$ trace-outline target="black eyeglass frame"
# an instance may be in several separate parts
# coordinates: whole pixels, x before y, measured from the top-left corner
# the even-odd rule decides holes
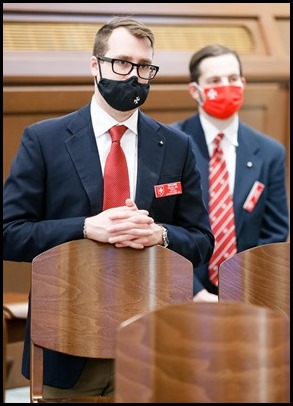
[[[97,56],[95,57],[99,60],[104,61],[111,63],[113,73],[123,76],[129,75],[136,66],[137,70],[137,73],[140,78],[144,80],[150,80],[154,79],[157,74],[159,70],[159,67],[155,65],[149,64],[138,64],[125,60],[117,58],[111,58],[103,56]],[[124,62],[131,65],[131,67],[128,73],[120,73],[115,71],[114,69],[114,65],[115,61]],[[148,67],[152,68],[155,72],[154,76],[150,78],[142,77],[140,73],[139,72],[139,68],[141,67]]]

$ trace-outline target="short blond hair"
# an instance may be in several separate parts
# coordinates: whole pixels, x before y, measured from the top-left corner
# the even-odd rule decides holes
[[[114,17],[100,28],[97,33],[95,39],[93,49],[93,55],[96,56],[98,55],[103,56],[105,55],[108,49],[108,41],[110,36],[115,29],[120,27],[124,27],[133,35],[139,38],[148,38],[150,42],[152,48],[154,48],[154,36],[151,30],[144,24],[130,17]]]

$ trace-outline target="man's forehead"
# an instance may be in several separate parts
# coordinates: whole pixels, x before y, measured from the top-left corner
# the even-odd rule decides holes
[[[219,55],[221,56],[211,57],[207,58],[202,61],[200,67],[201,72],[201,76],[205,77],[216,76],[226,76],[240,73],[240,69],[238,61],[236,57],[232,54]]]

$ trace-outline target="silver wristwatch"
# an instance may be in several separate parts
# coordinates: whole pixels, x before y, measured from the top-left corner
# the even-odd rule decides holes
[[[167,227],[166,229],[164,226],[160,226],[162,227],[163,234],[162,232],[163,246],[164,248],[168,247],[169,244],[168,233]]]

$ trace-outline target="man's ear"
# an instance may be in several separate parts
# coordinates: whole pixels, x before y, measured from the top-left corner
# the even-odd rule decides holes
[[[90,62],[90,64],[91,72],[93,76],[98,76],[99,78],[99,74],[98,63],[97,58],[94,56],[92,56]]]
[[[189,93],[193,99],[195,99],[200,106],[202,103],[202,99],[201,94],[194,82],[190,82],[188,85],[188,89]]]

